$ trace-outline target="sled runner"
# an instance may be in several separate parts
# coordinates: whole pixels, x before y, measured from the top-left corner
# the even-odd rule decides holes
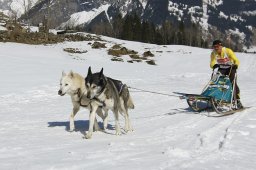
[[[235,84],[236,78],[236,74],[235,72],[235,76],[233,84],[230,80],[228,75],[223,75],[219,70],[219,68],[224,69],[233,69],[232,65],[219,65],[219,67],[214,70],[213,71],[212,76],[210,80],[200,95],[198,94],[191,94],[175,92],[173,93],[180,95],[181,100],[182,99],[186,99],[187,102],[190,108],[194,111],[199,112],[207,110],[212,110],[219,114],[223,115],[227,115],[247,109],[243,107],[242,108],[238,106],[236,98]]]

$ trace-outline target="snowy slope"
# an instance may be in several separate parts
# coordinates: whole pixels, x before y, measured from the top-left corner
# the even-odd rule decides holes
[[[193,93],[200,93],[210,76],[209,61],[210,50],[183,46],[160,46],[119,40],[103,37],[107,42],[108,48],[117,43],[137,51],[141,54],[149,49],[154,53],[157,66],[153,66],[142,63],[112,62],[105,49],[91,49],[87,42],[67,42],[55,45],[29,45],[10,43],[0,43],[0,75],[1,79],[0,94],[0,137],[0,170],[11,170],[15,169],[22,170],[77,170],[84,169],[88,170],[117,169],[129,170],[133,169],[140,170],[154,170],[159,169],[163,170],[178,169],[228,169],[237,170],[242,169],[253,170],[256,166],[255,142],[256,138],[256,100],[254,96],[256,92],[255,84],[256,80],[256,57],[252,54],[236,53],[242,63],[239,72],[239,82],[244,106],[254,106],[243,112],[230,116],[218,118],[211,118],[206,116],[207,113],[197,114],[184,110],[188,108],[186,102],[176,97],[164,96],[130,90],[135,104],[135,109],[130,112],[132,123],[135,131],[131,133],[115,136],[114,121],[112,114],[110,119],[108,133],[95,132],[90,140],[83,139],[84,134],[88,127],[88,110],[81,110],[75,119],[76,132],[67,132],[72,105],[68,96],[60,97],[57,93],[62,70],[67,71],[72,70],[86,76],[88,66],[92,66],[92,72],[98,71],[103,67],[106,75],[121,80],[130,86],[147,90],[170,94],[174,91]],[[87,53],[70,55],[62,50],[68,47],[73,47],[89,51]],[[124,125],[123,119],[120,126]]]
[[[108,5],[103,5],[96,9],[92,9],[91,11],[84,11],[72,14],[67,22],[61,24],[60,27],[63,28],[73,28],[79,26],[80,26],[86,23],[90,23],[92,19],[93,19],[98,15],[104,11],[106,12],[108,9],[110,5],[106,4]]]
[[[3,11],[7,16],[11,15],[12,11],[18,16],[16,17],[20,17],[23,13],[24,14],[26,7],[28,11],[28,9],[33,7],[39,0],[0,0],[0,11]]]

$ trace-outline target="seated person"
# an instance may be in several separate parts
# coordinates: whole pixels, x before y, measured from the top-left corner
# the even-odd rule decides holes
[[[237,109],[239,109],[243,108],[243,106],[240,100],[240,90],[237,84],[237,81],[233,84],[235,77],[236,71],[238,68],[240,63],[238,59],[232,50],[228,48],[222,46],[222,42],[219,40],[215,40],[212,45],[213,49],[211,56],[210,67],[214,69],[217,67],[219,67],[219,64],[229,65],[233,66],[228,68],[230,69],[224,68],[219,68],[219,70],[222,74],[227,75],[229,75],[229,78],[232,83],[235,87],[234,97],[237,102]]]

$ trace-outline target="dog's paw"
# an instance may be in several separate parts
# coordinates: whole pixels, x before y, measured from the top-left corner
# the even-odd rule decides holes
[[[104,130],[106,130],[108,126],[108,121],[104,120],[103,125]]]
[[[128,128],[126,128],[124,129],[125,133],[127,133],[131,130]]]
[[[122,134],[121,131],[116,131],[116,135],[119,136]]]
[[[94,128],[94,132],[101,131],[99,132],[105,131],[103,129],[99,128],[95,129]]]
[[[133,129],[124,129],[125,133],[133,132]]]
[[[124,128],[124,130],[126,133],[131,132],[133,132],[135,130],[131,127],[127,127],[129,128]]]
[[[74,132],[75,130],[75,128],[74,127],[70,127],[69,130],[69,132]]]
[[[130,126],[129,127],[129,131],[132,132],[135,130]]]
[[[92,135],[93,134],[88,132],[85,136],[86,139],[91,139]]]
[[[71,132],[75,131],[75,127],[71,122],[69,129],[70,133]]]

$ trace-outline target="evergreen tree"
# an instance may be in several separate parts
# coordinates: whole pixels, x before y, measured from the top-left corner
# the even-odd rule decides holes
[[[156,35],[154,34],[156,34],[155,27],[153,23],[150,23],[146,21],[143,21],[142,24],[142,42],[149,43],[155,43],[155,39]]]
[[[170,44],[171,40],[171,36],[172,32],[171,33],[172,28],[172,25],[170,21],[166,21],[162,24],[161,31],[160,29],[163,39],[163,41],[162,39],[163,44]]]
[[[135,13],[132,18],[132,20],[133,26],[132,24],[133,39],[131,40],[140,41],[142,40],[142,34],[141,36],[142,30],[142,26],[141,21],[139,16]]]
[[[113,27],[114,37],[117,38],[121,38],[121,35],[123,27],[123,21],[122,14],[120,13],[114,17],[113,20],[113,25],[112,23]]]
[[[160,30],[157,29],[155,35],[155,39],[154,43],[158,44],[159,45],[165,44],[164,41],[164,39],[162,35]]]
[[[179,26],[177,36],[178,40],[178,44],[181,45],[185,45],[186,43],[186,42],[185,27],[183,21],[181,21],[180,23],[179,21]]]
[[[133,31],[132,27],[133,29],[132,24],[133,26],[132,21],[132,17],[129,15],[128,14],[125,18],[125,20],[123,26],[121,37],[121,39],[128,40],[132,40],[133,36],[133,32],[131,31]]]
[[[113,29],[115,37],[127,40],[138,41],[147,43],[166,44],[174,44],[194,46],[206,48],[208,47],[208,41],[202,39],[202,32],[199,24],[192,23],[185,25],[183,21],[181,21],[177,24],[174,24],[169,21],[166,21],[160,26],[156,29],[156,27],[154,24],[147,21],[141,21],[140,17],[135,13],[122,18],[122,14],[118,14],[113,20]]]
[[[149,34],[150,38],[149,36],[150,40],[150,43],[155,43],[156,32],[156,28],[154,24],[152,22],[149,26]]]
[[[150,43],[150,25],[147,21],[143,21],[142,24],[142,37],[141,38],[142,42],[149,43]]]

